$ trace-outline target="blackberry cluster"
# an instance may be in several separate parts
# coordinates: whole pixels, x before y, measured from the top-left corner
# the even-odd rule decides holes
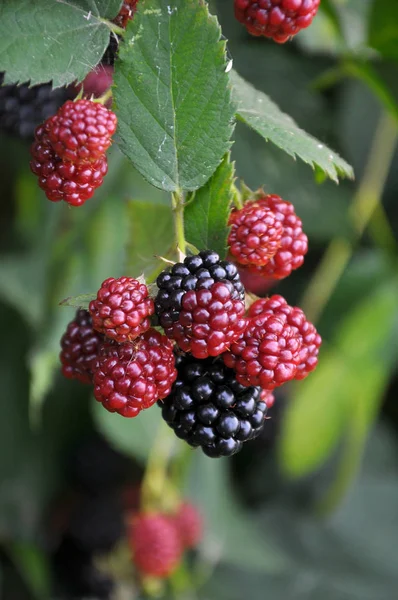
[[[65,88],[52,89],[51,83],[42,84],[30,87],[29,84],[15,85],[8,85],[2,86],[4,78],[3,72],[0,76],[0,131],[29,141],[33,140],[36,127],[56,112],[61,105],[69,98],[69,91]]]
[[[182,307],[182,299],[186,292],[201,289],[208,289],[215,283],[225,283],[229,289],[233,300],[239,299],[244,301],[244,287],[240,280],[237,267],[230,262],[221,259],[216,252],[209,250],[203,250],[197,255],[187,256],[182,263],[177,263],[164,271],[159,275],[156,282],[159,289],[155,302],[155,310],[161,326],[166,330],[178,321]]]
[[[189,355],[180,355],[176,360],[178,375],[171,394],[163,401],[158,403],[162,410],[162,416],[178,437],[186,441],[193,447],[201,447],[204,453],[211,457],[230,456],[238,452],[242,447],[243,442],[253,439],[260,433],[263,427],[267,408],[266,403],[260,399],[261,391],[260,387],[246,387],[237,382],[235,372],[225,366],[220,358],[201,360],[197,360]]]

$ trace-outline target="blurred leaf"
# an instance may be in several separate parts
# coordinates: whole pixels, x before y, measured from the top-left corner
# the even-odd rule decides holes
[[[389,0],[373,0],[372,8],[370,13],[369,22],[369,45],[376,49],[386,58],[398,60],[398,6],[397,2]]]
[[[110,413],[98,402],[93,399],[93,416],[98,429],[113,447],[122,452],[133,457],[138,461],[145,463],[157,432],[159,423],[161,422],[161,412],[157,406],[154,406],[149,409],[142,411],[137,417],[129,419],[121,416],[116,413]]]
[[[172,7],[167,0],[149,0],[140,4],[133,20],[129,25],[115,65],[114,90],[120,147],[146,179],[155,186],[168,191],[195,190],[206,182],[220,163],[225,152],[229,149],[234,109],[231,101],[228,76],[225,72],[225,42],[220,40],[221,31],[215,18],[210,17],[205,3],[194,0],[175,0]]]
[[[129,232],[127,248],[127,271],[129,276],[137,276],[142,273],[149,274],[159,265],[159,260],[158,256],[165,256],[173,245],[174,241],[174,228],[172,211],[170,206],[150,203],[137,200],[132,200],[128,206],[128,220]]]
[[[53,383],[53,378],[55,370],[60,368],[58,353],[56,354],[50,350],[35,351],[31,356],[29,363],[31,375],[30,386],[30,420],[33,428],[39,426],[42,403],[46,395]]]
[[[96,292],[91,294],[84,294],[77,296],[72,296],[64,299],[59,302],[60,306],[80,308],[84,309],[88,309],[89,303],[96,298]]]
[[[19,572],[29,591],[36,600],[44,600],[49,598],[51,577],[50,576],[50,567],[47,558],[43,552],[36,546],[26,542],[19,542],[15,541],[8,545],[6,550],[14,564]]]
[[[228,475],[228,461],[210,459],[198,451],[195,457],[194,466],[191,470],[190,491],[193,499],[203,512],[206,524],[203,550],[209,552],[216,561],[218,556],[223,561],[249,570],[275,573],[281,571],[286,564],[286,560],[276,547],[269,545],[266,539],[261,536],[249,516],[237,502]]]
[[[199,190],[186,199],[188,203],[184,212],[186,239],[199,249],[211,249],[217,252],[221,257],[225,256],[227,247],[228,227],[227,226],[231,203],[233,198],[232,189],[234,173],[234,165],[229,161],[231,156],[227,155],[210,180]]]
[[[17,309],[31,326],[36,327],[41,320],[43,309],[43,292],[45,284],[45,278],[44,267],[45,267],[36,253],[32,253],[29,257],[24,254],[20,256],[16,255],[3,257],[0,266],[0,294],[1,298]]]
[[[21,83],[30,81],[32,85],[52,80],[54,87],[67,85],[76,80],[81,81],[101,59],[109,42],[110,29],[102,18],[112,18],[117,15],[121,0],[73,0],[58,2],[50,0],[18,0],[17,8],[14,0],[4,0],[0,6],[0,71],[5,71],[5,83]]]
[[[339,176],[353,178],[353,172],[352,167],[326,146],[298,127],[291,117],[284,113],[263,93],[252,86],[236,73],[232,73],[234,96],[238,106],[237,116],[240,120],[253,129],[267,141],[270,141],[294,158],[297,156],[314,168],[316,164],[333,180],[338,182]]]
[[[280,450],[283,469],[291,476],[298,477],[310,472],[320,466],[330,454],[343,434],[348,431],[352,422],[359,428],[353,431],[355,447],[363,445],[365,436],[374,418],[387,382],[391,367],[397,353],[394,341],[394,324],[397,317],[397,287],[395,283],[379,288],[376,293],[362,301],[337,328],[332,346],[328,353],[321,352],[319,364],[316,371],[295,387],[295,392],[285,416],[283,432],[280,443]]]

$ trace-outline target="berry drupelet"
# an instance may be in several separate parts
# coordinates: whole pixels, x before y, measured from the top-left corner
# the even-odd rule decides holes
[[[179,507],[177,512],[174,517],[175,524],[177,528],[184,548],[195,548],[201,541],[203,533],[203,519],[196,506],[190,502],[184,501]]]
[[[109,412],[116,412],[125,417],[136,417],[141,410],[149,408],[158,400],[168,395],[176,377],[175,361],[172,344],[165,336],[153,329],[149,329],[141,336],[132,342],[120,345],[112,342],[106,342],[100,347],[98,357],[93,363],[94,396]]]
[[[93,330],[90,314],[85,310],[78,310],[74,319],[68,325],[66,331],[61,339],[61,349],[60,358],[62,365],[62,372],[64,376],[70,379],[76,379],[84,383],[92,383],[92,361],[96,358],[100,345],[103,340],[103,336]]]
[[[107,337],[119,343],[125,343],[133,340],[150,328],[150,317],[154,312],[154,302],[149,296],[147,286],[135,279],[127,277],[116,278],[108,278],[103,282],[97,294],[97,298],[90,302],[89,309],[92,319],[94,329],[102,333]]]
[[[210,457],[231,456],[241,449],[242,443],[257,436],[263,427],[267,406],[260,398],[260,387],[245,387],[238,382],[234,371],[226,367],[220,358],[199,360],[189,355],[176,357],[178,375],[171,394],[162,402],[158,403],[162,410],[162,417],[179,437],[195,447],[201,447],[204,453]]]
[[[255,36],[263,36],[271,38],[278,43],[284,43],[301,30],[309,26],[316,14],[321,0],[235,0],[234,6],[236,19],[244,25],[249,33]]]

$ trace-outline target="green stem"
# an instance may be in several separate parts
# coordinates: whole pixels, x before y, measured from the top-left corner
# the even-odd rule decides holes
[[[145,511],[158,510],[162,507],[164,493],[167,482],[167,469],[171,453],[174,445],[175,439],[173,433],[162,419],[155,440],[150,451],[141,488],[141,506]]]
[[[182,191],[177,191],[172,193],[172,206],[174,214],[175,232],[177,245],[180,252],[185,255],[186,253],[186,245],[184,225],[184,197]]]
[[[356,245],[364,232],[376,210],[381,204],[383,192],[393,158],[398,136],[396,121],[388,114],[383,112],[376,130],[363,177],[353,201],[350,212],[355,230],[355,237],[352,242],[340,237],[332,240],[302,300],[301,305],[307,316],[312,321],[317,321],[322,313],[353,253]]]
[[[104,24],[116,35],[124,36],[125,34],[125,29],[116,25],[116,24],[106,19],[100,17],[99,21],[100,21]]]

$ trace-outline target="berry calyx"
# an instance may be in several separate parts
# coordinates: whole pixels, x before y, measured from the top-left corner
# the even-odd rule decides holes
[[[99,333],[93,330],[90,314],[85,310],[78,310],[74,318],[68,325],[66,331],[61,339],[61,348],[60,359],[62,366],[62,372],[65,377],[71,379],[76,379],[83,383],[92,383],[92,363],[98,353],[99,347],[103,339]]]
[[[204,287],[183,293],[181,299],[181,309],[176,322],[163,320],[162,322],[166,335],[170,338],[174,339],[182,350],[190,352],[196,358],[205,358],[209,356],[216,356],[227,350],[232,342],[240,337],[246,326],[247,322],[244,316],[245,312],[245,305],[240,299],[232,300],[231,287],[225,283],[217,282],[208,288]]]
[[[297,328],[298,333],[301,337],[301,349],[299,355],[299,362],[296,374],[295,379],[299,380],[303,379],[317,367],[319,350],[322,340],[314,325],[306,319],[304,312],[300,308],[290,306],[282,296],[278,295],[274,295],[268,298],[262,298],[255,301],[250,307],[248,313],[249,317],[254,317],[264,314],[274,314],[282,313],[286,315],[288,324]]]
[[[110,412],[116,412],[125,417],[136,417],[141,410],[149,408],[159,399],[163,398],[169,394],[177,375],[172,344],[166,337],[154,329],[150,329],[141,336],[132,342],[120,345],[112,342],[106,342],[100,347],[98,356],[93,364],[94,397]]]
[[[316,14],[321,0],[234,0],[235,16],[238,21],[244,24],[248,32],[255,36],[263,36],[271,38],[278,43],[284,43],[301,30],[309,26]]]
[[[48,136],[53,150],[61,160],[79,164],[95,162],[102,158],[111,143],[111,137],[116,132],[117,116],[100,103],[84,99],[74,101],[67,101],[49,121],[48,130]]]
[[[183,550],[180,536],[174,523],[168,516],[158,513],[149,513],[147,514],[139,514],[133,518],[129,531],[128,538],[131,549],[133,553],[133,561],[140,574],[160,578],[166,578],[173,573],[179,564],[181,559]]]
[[[230,456],[240,451],[244,442],[255,438],[263,428],[267,409],[266,403],[260,400],[260,387],[245,387],[237,381],[236,373],[224,365],[221,358],[199,360],[187,354],[176,358],[178,375],[170,395],[158,404],[162,410],[162,416],[178,437],[194,447],[201,447],[205,454],[212,457]]]
[[[283,227],[272,210],[266,206],[255,201],[252,201],[245,204],[241,209],[232,211],[229,220],[229,224],[231,227],[228,239],[229,248],[229,252],[237,262],[243,265],[251,264],[261,266],[266,264],[276,253],[281,243]]]
[[[116,278],[108,278],[103,282],[97,294],[97,298],[90,302],[89,309],[93,322],[93,328],[119,343],[125,343],[133,340],[150,328],[150,317],[154,312],[154,303],[148,292],[147,286],[135,279],[127,277]]]
[[[175,524],[181,539],[184,548],[194,548],[198,545],[202,538],[203,532],[203,520],[196,506],[189,502],[185,501],[180,505],[174,518]]]
[[[275,217],[280,223],[283,229],[280,245],[275,254],[265,265],[261,266],[248,265],[248,270],[254,274],[258,274],[269,279],[282,279],[290,275],[292,271],[298,268],[303,264],[305,256],[308,250],[308,239],[302,228],[302,222],[296,214],[293,205],[276,195],[268,195],[256,201],[261,205],[269,209],[274,213]]]
[[[272,314],[265,313],[252,318],[240,339],[232,344],[228,352],[222,354],[225,364],[236,371],[236,378],[243,386],[259,386],[266,390],[271,390],[293,379],[297,372],[297,368],[300,363],[300,352],[302,344],[301,337],[296,327],[290,326],[286,315],[282,313]]]
[[[63,162],[55,153],[50,143],[47,131],[49,119],[44,124],[36,129],[34,142],[31,147],[32,160],[30,162],[31,171],[38,177],[38,184],[44,191],[48,199],[53,202],[64,201],[73,206],[80,206],[93,196],[95,189],[101,186],[108,169],[107,160],[105,156],[90,164],[78,165],[68,162]]]

